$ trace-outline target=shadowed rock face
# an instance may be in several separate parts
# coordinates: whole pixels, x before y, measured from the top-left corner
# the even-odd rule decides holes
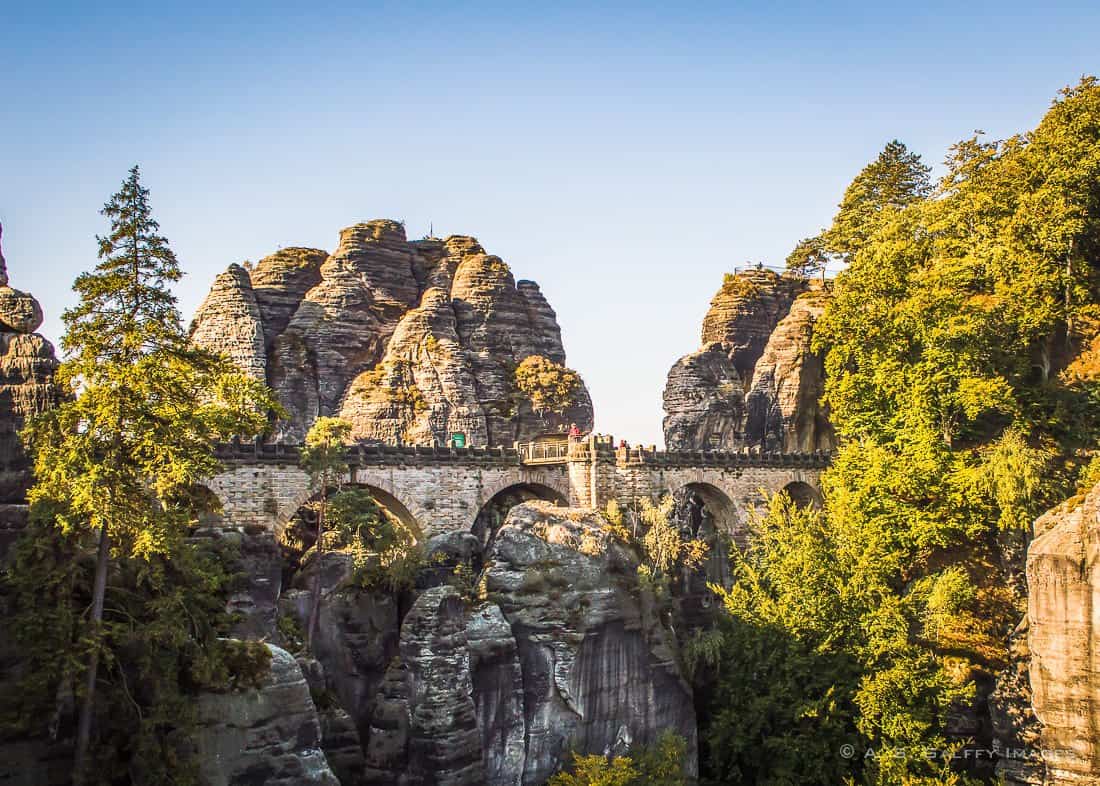
[[[53,346],[45,338],[34,332],[42,323],[42,309],[32,296],[9,287],[6,264],[0,252],[0,507],[23,504],[30,479],[30,462],[24,451],[19,435],[28,418],[57,404],[60,394],[53,380],[58,365]],[[0,561],[15,533],[22,525],[23,516],[16,510],[0,510]]]
[[[1028,644],[1030,651],[1030,679],[1034,712],[1042,726],[1041,743],[1047,770],[1046,783],[1055,786],[1100,783],[1100,659],[1100,533],[1100,485],[1071,509],[1069,502],[1045,514],[1035,523],[1036,538],[1029,548],[1027,561],[1028,605]]]
[[[690,689],[679,671],[673,634],[658,621],[651,596],[638,585],[636,557],[608,536],[595,513],[530,501],[514,508],[491,542],[480,581],[486,598],[470,607],[452,586],[436,586],[422,593],[401,626],[400,662],[391,666],[380,689],[367,743],[368,782],[376,784],[488,784],[494,786],[541,784],[568,762],[571,753],[624,753],[633,744],[651,744],[668,728],[687,739],[689,774],[696,771],[696,725]]]
[[[201,782],[207,786],[249,786],[263,784],[270,786],[340,786],[321,748],[321,726],[305,677],[293,656],[281,649],[269,645],[272,655],[270,672],[260,689],[221,694],[203,694],[197,700],[198,728],[194,738]]]
[[[507,265],[466,235],[407,242],[402,224],[378,219],[343,229],[338,248],[330,257],[315,249],[290,248],[262,259],[251,272],[236,265],[219,276],[192,326],[194,341],[228,355],[249,373],[268,380],[289,415],[277,428],[279,439],[300,441],[314,419],[323,415],[340,415],[353,422],[355,438],[394,443],[444,444],[451,433],[464,432],[472,445],[506,445],[573,422],[587,430],[593,419],[590,397],[583,386],[566,412],[537,415],[516,391],[514,369],[527,356],[540,355],[564,365],[565,355],[556,316],[534,282],[516,283]]]
[[[712,301],[703,325],[703,348],[680,359],[670,370],[664,393],[666,446],[675,450],[760,448],[769,451],[799,451],[830,450],[835,444],[835,435],[820,400],[824,387],[823,359],[812,351],[813,326],[824,310],[828,295],[817,285],[764,270],[751,270],[728,277]]]

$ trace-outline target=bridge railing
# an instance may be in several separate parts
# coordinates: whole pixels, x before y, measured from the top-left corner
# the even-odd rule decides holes
[[[476,463],[541,465],[562,464],[572,461],[608,461],[623,464],[658,466],[792,467],[825,468],[832,462],[829,452],[795,453],[749,451],[736,452],[716,451],[665,451],[637,446],[617,448],[607,439],[592,443],[587,440],[564,442],[536,442],[520,443],[511,448],[495,447],[402,446],[373,444],[350,445],[347,450],[347,461],[350,466],[379,465],[410,463],[439,463],[471,461]],[[234,441],[216,446],[215,452],[219,459],[230,462],[296,464],[300,461],[301,447],[294,444]]]
[[[521,461],[525,464],[556,464],[568,462],[570,455],[571,444],[563,442],[553,442],[547,443],[530,442],[526,443],[519,443],[517,447]]]

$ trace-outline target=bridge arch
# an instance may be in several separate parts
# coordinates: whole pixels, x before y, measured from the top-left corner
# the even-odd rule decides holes
[[[805,509],[820,510],[823,505],[823,499],[819,490],[805,481],[795,480],[788,483],[781,489],[781,493],[786,493],[796,507]]]
[[[386,477],[372,477],[359,473],[350,473],[341,478],[340,488],[361,488],[367,490],[373,496],[380,506],[401,523],[413,536],[417,543],[425,542],[427,534],[427,526],[431,520],[429,513],[410,501]],[[294,505],[277,523],[277,534],[280,534],[292,518],[306,505],[320,496],[322,490],[315,484],[310,486],[299,495]]]
[[[479,506],[470,530],[478,539],[483,550],[487,547],[504,521],[511,508],[528,501],[543,500],[563,507],[569,505],[568,493],[538,480],[519,479],[506,485],[502,482],[493,485],[500,488],[486,498]]]
[[[739,546],[744,546],[749,538],[745,518],[745,512],[739,509],[736,496],[718,484],[704,480],[689,480],[678,485],[670,490],[679,508],[683,509],[695,536],[708,536],[718,533],[726,535]]]

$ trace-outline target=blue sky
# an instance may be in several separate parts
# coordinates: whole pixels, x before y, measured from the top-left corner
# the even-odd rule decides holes
[[[780,264],[793,243],[828,223],[845,184],[894,137],[937,164],[950,144],[979,128],[999,137],[1034,126],[1059,88],[1099,69],[1100,5],[1023,2],[890,5],[883,3],[548,4],[310,3],[5,3],[0,26],[0,217],[12,285],[35,293],[49,314],[44,333],[56,340],[75,274],[95,264],[94,235],[105,227],[98,210],[135,162],[141,164],[162,227],[189,275],[178,291],[188,318],[216,273],[235,260],[257,259],[285,244],[334,248],[339,228],[376,216],[405,220],[410,236],[471,234],[509,263],[517,277],[537,279],[560,317],[570,363],[584,375],[595,399],[598,429],[638,442],[660,442],[661,392],[669,365],[698,346],[701,319],[724,271],[751,260]]]

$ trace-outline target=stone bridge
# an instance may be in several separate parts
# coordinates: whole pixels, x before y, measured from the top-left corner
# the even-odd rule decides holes
[[[609,437],[596,437],[547,450],[538,448],[457,448],[362,445],[348,447],[345,483],[367,488],[382,505],[421,538],[454,531],[470,531],[483,513],[494,508],[502,510],[521,501],[537,498],[578,507],[604,508],[611,499],[632,510],[643,497],[655,500],[665,493],[693,492],[714,517],[718,526],[739,541],[744,534],[749,509],[762,502],[764,493],[787,491],[799,504],[815,504],[819,499],[819,477],[830,455],[726,452],[669,452],[643,448],[615,449]],[[319,493],[306,472],[299,467],[300,449],[293,445],[243,444],[221,446],[217,453],[227,469],[206,484],[221,502],[221,517],[227,526],[261,527],[279,532],[302,506]]]

